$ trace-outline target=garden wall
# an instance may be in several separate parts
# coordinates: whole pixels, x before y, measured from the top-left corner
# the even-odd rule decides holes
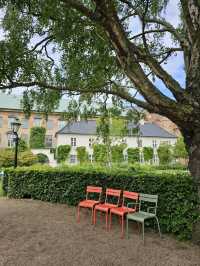
[[[159,195],[158,210],[158,215],[161,226],[163,232],[171,232],[175,234],[180,238],[189,239],[191,236],[192,226],[197,216],[195,211],[197,204],[197,193],[191,177],[186,173],[177,171],[174,173],[161,173],[151,172],[147,173],[143,172],[138,173],[133,171],[127,171],[95,169],[78,168],[69,168],[63,169],[53,168],[31,168],[5,169],[4,188],[7,192],[9,197],[16,198],[23,198],[28,197],[35,199],[46,201],[62,203],[66,203],[70,205],[76,205],[85,195],[85,189],[87,185],[95,185],[99,186],[115,188],[119,189]]]

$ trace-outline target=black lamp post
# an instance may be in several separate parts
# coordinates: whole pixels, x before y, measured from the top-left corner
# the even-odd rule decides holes
[[[11,122],[11,128],[13,136],[13,139],[15,143],[15,151],[14,164],[14,168],[18,167],[17,166],[17,163],[18,149],[19,140],[18,131],[21,125],[21,124],[17,118],[14,122]]]

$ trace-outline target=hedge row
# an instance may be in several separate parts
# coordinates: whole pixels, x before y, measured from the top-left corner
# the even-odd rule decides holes
[[[196,209],[197,203],[197,193],[191,177],[186,173],[159,173],[140,173],[115,170],[88,169],[84,169],[80,168],[53,169],[45,168],[35,169],[37,168],[31,168],[6,169],[4,181],[4,189],[7,190],[9,197],[18,198],[31,197],[29,198],[53,202],[66,203],[70,205],[76,205],[79,201],[85,197],[85,189],[87,185],[94,185],[106,187],[117,188],[119,189],[159,195],[158,210],[158,214],[161,226],[163,232],[174,232],[179,238],[188,239],[191,237],[192,225],[197,217]]]

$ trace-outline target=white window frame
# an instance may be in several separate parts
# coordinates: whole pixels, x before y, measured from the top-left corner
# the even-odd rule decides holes
[[[71,140],[71,145],[72,147],[76,147],[77,142],[76,144],[76,138],[72,137]]]

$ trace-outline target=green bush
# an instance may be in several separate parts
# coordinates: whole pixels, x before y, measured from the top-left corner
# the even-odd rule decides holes
[[[107,161],[107,149],[105,144],[94,144],[93,147],[93,157],[95,162],[100,163],[106,163]]]
[[[34,149],[38,149],[46,147],[45,146],[45,139],[46,129],[42,127],[33,127],[32,129],[31,127],[30,136],[30,148]]]
[[[86,150],[86,147],[85,146],[81,146],[76,148],[77,154],[77,158],[80,164],[84,163],[88,161],[88,154]]]
[[[21,139],[19,141],[18,151],[22,151],[20,152],[27,151],[28,150],[28,146],[25,140]]]
[[[151,147],[144,147],[143,149],[144,161],[147,162],[153,159],[153,148]]]
[[[140,161],[140,152],[139,148],[129,148],[127,149],[128,161],[130,163],[135,163]]]
[[[85,189],[87,185],[91,185],[102,186],[103,188],[110,187],[119,189],[159,195],[158,210],[158,215],[161,226],[163,232],[172,232],[180,238],[191,238],[192,225],[197,217],[196,209],[197,205],[197,191],[190,176],[186,173],[181,172],[169,173],[146,172],[122,171],[118,169],[112,170],[100,168],[84,168],[80,166],[78,167],[66,167],[62,169],[56,168],[27,168],[5,169],[6,177],[4,180],[4,189],[6,189],[8,183],[8,197],[20,198],[29,197],[35,199],[53,202],[66,203],[70,205],[76,205],[79,201],[85,197]]]
[[[172,149],[171,145],[167,144],[161,144],[157,150],[158,155],[160,163],[161,164],[169,164],[171,163],[173,158]]]
[[[187,152],[183,138],[184,137],[182,137],[178,138],[178,139],[174,147],[173,153],[174,151],[174,157],[177,158],[186,158],[184,159],[188,158],[188,152]]]
[[[5,167],[5,168],[14,166],[14,150],[12,149],[1,149],[0,152],[0,167]],[[26,151],[18,153],[18,165],[21,166],[30,166],[38,162],[37,157],[30,152],[32,151],[27,150]]]
[[[49,159],[47,155],[42,153],[40,153],[36,155],[38,160],[38,163],[43,164],[48,164],[49,163]]]
[[[57,161],[58,163],[65,162],[68,158],[71,148],[71,146],[69,145],[62,145],[58,146],[56,155]]]
[[[121,144],[122,145],[117,145],[111,146],[112,162],[115,163],[120,163],[124,161],[123,151],[125,147],[125,145]]]

